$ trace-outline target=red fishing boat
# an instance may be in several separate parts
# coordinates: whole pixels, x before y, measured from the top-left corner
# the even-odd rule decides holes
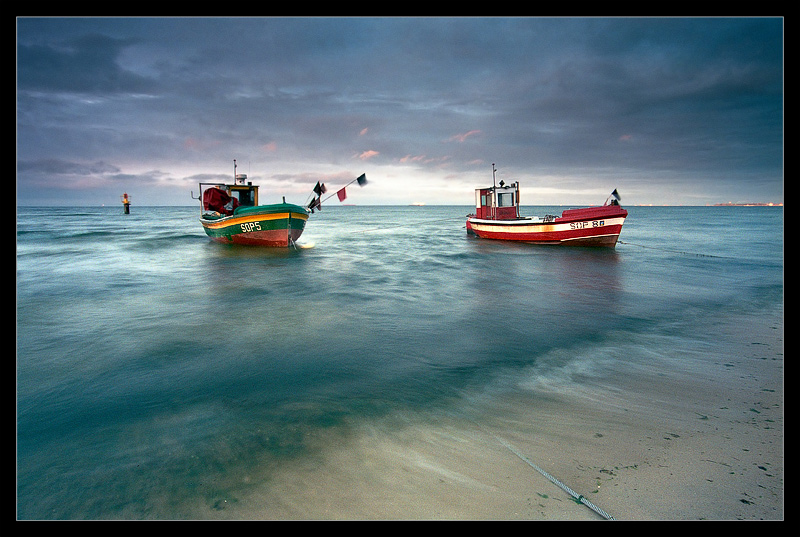
[[[476,213],[467,216],[466,227],[467,233],[481,238],[543,244],[607,247],[615,246],[628,212],[619,205],[620,198],[615,188],[603,206],[597,206],[564,210],[560,216],[551,215],[523,217],[519,212],[519,183],[505,184],[502,180],[499,185],[476,189]],[[493,164],[493,179],[496,171]]]

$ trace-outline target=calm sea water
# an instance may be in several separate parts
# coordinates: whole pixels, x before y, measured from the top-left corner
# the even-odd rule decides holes
[[[17,517],[23,519],[187,518],[206,508],[212,517],[216,501],[242,487],[247,475],[268,481],[270,465],[314,456],[305,440],[310,432],[378,418],[392,412],[444,412],[470,405],[467,393],[490,393],[499,379],[554,374],[599,355],[610,361],[634,358],[613,351],[620,341],[658,353],[658,345],[720,344],[703,328],[705,319],[770,310],[783,302],[783,208],[768,207],[632,207],[616,250],[528,246],[481,240],[465,235],[464,219],[469,207],[328,207],[311,217],[298,249],[269,250],[219,245],[204,236],[195,207],[133,207],[129,216],[119,208],[17,208]],[[525,214],[559,214],[561,207],[525,208]]]

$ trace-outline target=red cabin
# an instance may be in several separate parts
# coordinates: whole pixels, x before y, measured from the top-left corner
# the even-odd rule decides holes
[[[519,186],[518,181],[507,186],[501,181],[500,186],[476,189],[475,193],[476,197],[476,212],[475,217],[481,219],[506,220],[511,220],[520,218],[519,213]]]

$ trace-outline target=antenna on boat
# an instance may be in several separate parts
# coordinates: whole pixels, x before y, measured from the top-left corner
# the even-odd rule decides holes
[[[495,182],[495,178],[496,172],[495,163],[492,163],[493,173],[493,188],[495,188],[496,187]]]

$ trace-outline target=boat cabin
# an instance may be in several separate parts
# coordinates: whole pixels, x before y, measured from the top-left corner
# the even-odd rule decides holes
[[[519,213],[519,183],[515,182],[509,185],[504,184],[502,180],[499,185],[485,188],[476,189],[475,193],[476,199],[476,212],[475,217],[480,219],[509,220],[520,218]]]
[[[214,183],[200,183],[200,188],[203,212],[217,212],[221,214],[231,215],[237,207],[248,207],[258,205],[258,186],[252,184],[252,182],[248,182],[246,174],[236,174],[234,184]]]

